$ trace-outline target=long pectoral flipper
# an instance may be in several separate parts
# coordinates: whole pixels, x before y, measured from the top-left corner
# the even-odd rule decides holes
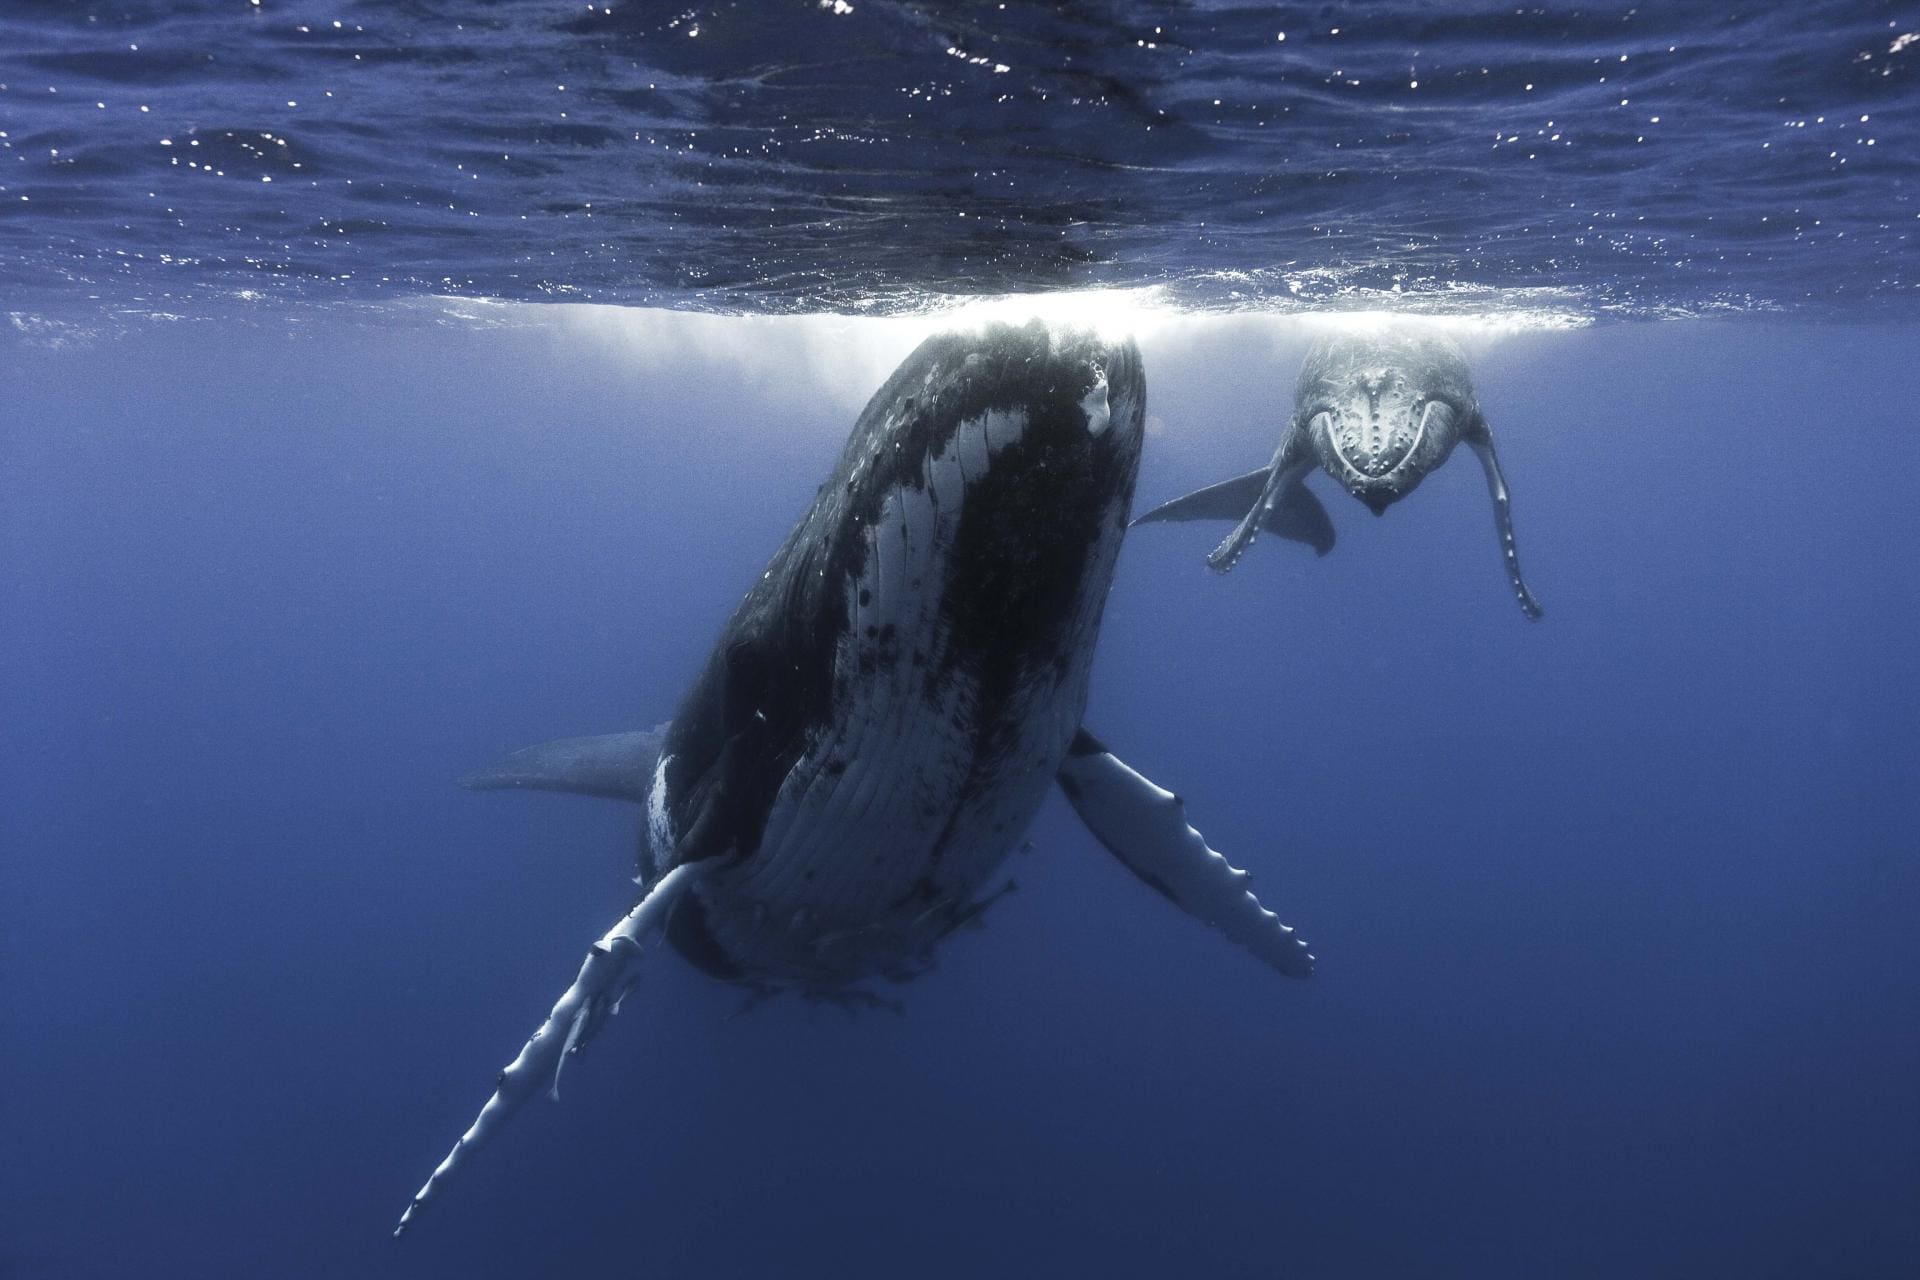
[[[1186,821],[1183,802],[1119,760],[1083,728],[1077,734],[1057,778],[1076,811],[1100,842],[1134,873],[1188,913],[1219,930],[1224,936],[1291,977],[1312,975],[1315,960],[1304,943],[1247,889],[1250,874],[1231,865]]]
[[[1543,610],[1528,588],[1523,578],[1518,560],[1508,492],[1494,448],[1489,428],[1483,418],[1462,436],[1476,454],[1484,470],[1493,505],[1497,531],[1501,544],[1504,565],[1515,597],[1524,614],[1530,619],[1537,620],[1543,616]]]
[[[1270,519],[1281,502],[1290,492],[1310,495],[1301,482],[1314,463],[1307,444],[1308,436],[1298,421],[1290,424],[1274,454],[1262,492],[1234,530],[1208,557],[1208,565],[1217,572],[1225,573],[1232,569]]]
[[[1262,500],[1272,468],[1262,468],[1169,501],[1132,520],[1131,525],[1155,522],[1206,520],[1239,521]],[[1280,496],[1262,525],[1264,532],[1311,546],[1320,555],[1326,555],[1335,545],[1335,532],[1331,520],[1319,499],[1304,485],[1304,472]]]
[[[487,768],[462,777],[461,785],[470,789],[541,789],[646,803],[664,737],[665,725],[646,731],[563,739],[539,744],[512,753]]]
[[[638,903],[590,949],[578,975],[512,1063],[500,1074],[495,1091],[469,1129],[415,1195],[393,1232],[397,1237],[407,1229],[424,1203],[435,1195],[472,1152],[498,1132],[523,1103],[545,1088],[557,1096],[559,1072],[567,1057],[580,1051],[637,980],[643,942],[664,928],[671,906],[712,864],[703,862],[678,865],[650,887]]]
[[[1155,522],[1224,519],[1238,522],[1258,500],[1266,487],[1270,468],[1263,467],[1240,476],[1211,485],[1166,502],[1131,520],[1129,526]]]

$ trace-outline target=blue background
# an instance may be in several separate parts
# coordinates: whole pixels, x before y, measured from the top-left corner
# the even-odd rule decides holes
[[[1201,564],[1218,530],[1153,526],[1130,540],[1107,614],[1089,722],[1122,756],[1187,798],[1192,819],[1316,947],[1319,976],[1288,983],[1177,913],[1104,854],[1055,798],[1009,865],[1022,889],[953,941],[895,1018],[778,1002],[733,1019],[738,997],[668,956],[566,1081],[562,1105],[532,1107],[401,1243],[386,1232],[628,895],[637,814],[595,801],[460,793],[454,776],[528,741],[647,725],[667,716],[734,602],[812,496],[860,402],[913,335],[836,321],[634,319],[494,307],[473,324],[344,315],[139,329],[108,343],[0,348],[0,1251],[7,1277],[499,1275],[1215,1275],[1902,1276],[1920,1273],[1920,786],[1913,642],[1920,585],[1914,328],[1675,322],[1473,340],[1477,376],[1513,489],[1522,558],[1548,617],[1528,625],[1507,596],[1479,471],[1464,454],[1381,520],[1317,479],[1342,540],[1330,558],[1266,540],[1225,580]],[[1258,465],[1271,449],[1309,331],[1282,322],[1207,320],[1145,334],[1152,428],[1138,506]]]

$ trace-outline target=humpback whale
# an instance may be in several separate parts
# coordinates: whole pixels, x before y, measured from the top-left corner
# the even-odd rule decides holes
[[[504,1072],[483,1110],[405,1209],[397,1236],[526,1099],[557,1088],[561,1067],[587,1044],[638,979],[647,945],[658,938],[697,968],[724,981],[827,998],[853,998],[867,979],[908,980],[929,967],[934,946],[996,896],[986,888],[1056,782],[1096,839],[1152,888],[1286,975],[1309,976],[1314,957],[1247,889],[1247,878],[1188,825],[1182,801],[1128,767],[1082,726],[1095,640],[1125,529],[1141,447],[1146,383],[1134,344],[1035,322],[934,335],[916,349],[871,399],[816,499],[739,604],[672,719],[659,729],[562,740],[524,749],[464,781],[474,788],[544,788],[631,801],[642,808],[637,901],[590,947],[574,981]]]
[[[1303,481],[1316,463],[1377,515],[1412,491],[1464,441],[1477,455],[1486,476],[1509,585],[1524,615],[1536,621],[1543,613],[1520,573],[1508,493],[1485,415],[1480,411],[1465,358],[1455,344],[1440,334],[1394,325],[1378,331],[1334,334],[1319,339],[1308,352],[1296,385],[1294,410],[1268,466],[1174,499],[1138,517],[1133,523],[1219,519],[1237,521],[1236,527],[1208,558],[1211,568],[1230,572],[1261,530],[1308,544],[1323,556],[1334,544],[1332,521]]]

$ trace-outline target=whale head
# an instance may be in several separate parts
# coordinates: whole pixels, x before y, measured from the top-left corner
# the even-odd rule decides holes
[[[1334,334],[1316,343],[1303,366],[1296,392],[1295,420],[1305,424],[1318,459],[1327,473],[1377,515],[1415,489],[1428,473],[1443,463],[1478,412],[1464,359],[1450,340],[1400,327],[1377,331]]]
[[[1094,645],[1126,525],[1144,431],[1145,379],[1134,343],[1040,322],[965,327],[927,338],[871,398],[815,500],[742,600],[665,733],[650,808],[647,873],[713,859],[727,868],[669,923],[668,942],[713,975],[828,991],[875,976],[912,976],[968,908],[1041,803],[1084,710]]]

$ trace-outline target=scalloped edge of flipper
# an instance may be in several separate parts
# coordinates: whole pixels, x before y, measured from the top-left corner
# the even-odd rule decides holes
[[[1493,508],[1496,531],[1511,592],[1525,617],[1536,622],[1543,618],[1544,610],[1527,585],[1519,565],[1509,493],[1493,442],[1490,427],[1484,416],[1479,418],[1463,436],[1481,463]]]
[[[663,928],[672,905],[710,869],[710,863],[682,863],[655,882],[632,909],[590,948],[577,976],[512,1062],[499,1074],[495,1090],[476,1118],[410,1201],[392,1234],[397,1238],[405,1233],[425,1204],[442,1190],[444,1183],[530,1099],[544,1090],[557,1099],[559,1074],[566,1058],[581,1051],[636,981],[644,943],[649,936]]]
[[[1251,873],[1233,866],[1186,821],[1184,801],[1120,761],[1096,737],[1081,728],[1057,777],[1071,805],[1094,836],[1129,870],[1176,905],[1288,977],[1305,978],[1313,975],[1316,960],[1304,941],[1259,902],[1247,887]]]
[[[1207,557],[1208,566],[1218,573],[1229,573],[1255,541],[1284,495],[1291,489],[1298,488],[1308,501],[1318,505],[1317,500],[1301,483],[1312,464],[1310,459],[1290,458],[1294,436],[1291,432],[1277,451],[1259,499],[1235,528]]]

